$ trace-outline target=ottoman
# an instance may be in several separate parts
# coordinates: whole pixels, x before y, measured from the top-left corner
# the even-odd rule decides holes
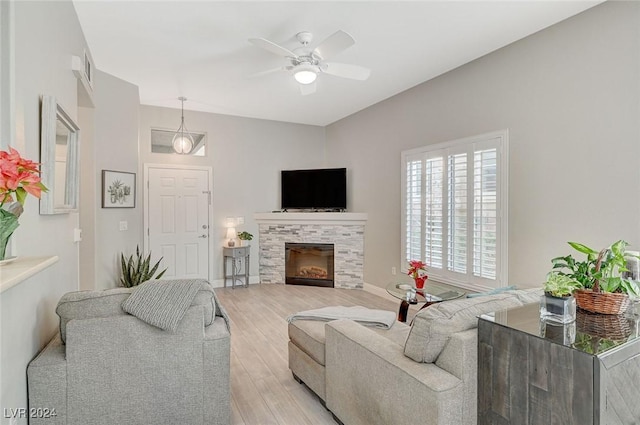
[[[289,368],[292,372],[294,377],[299,383],[303,383],[317,395],[324,404],[325,396],[325,331],[324,327],[327,322],[314,320],[296,320],[289,323],[288,328],[289,341],[288,346]]]
[[[325,362],[325,329],[326,321],[314,320],[292,320],[288,326],[289,341],[288,346],[288,354],[289,368],[292,372],[294,378],[298,383],[303,383],[317,395],[324,405],[326,398]],[[393,341],[404,346],[404,345],[411,326],[401,322],[395,322],[389,330],[373,327],[367,328]]]

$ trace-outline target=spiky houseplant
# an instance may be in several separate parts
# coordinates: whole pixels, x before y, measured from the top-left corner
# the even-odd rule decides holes
[[[121,261],[122,275],[120,279],[121,286],[130,287],[136,286],[148,280],[155,279],[159,279],[163,276],[167,269],[164,270],[154,277],[162,259],[162,258],[150,269],[151,254],[143,258],[137,245],[135,256],[131,255],[127,260],[121,252]]]

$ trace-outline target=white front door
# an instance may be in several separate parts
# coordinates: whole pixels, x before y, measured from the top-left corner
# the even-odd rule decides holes
[[[148,199],[146,215],[148,242],[154,261],[161,257],[163,258],[161,268],[168,268],[163,278],[196,278],[209,279],[209,229],[210,225],[209,212],[211,194],[209,186],[209,171],[203,169],[155,168],[151,166],[148,170]]]

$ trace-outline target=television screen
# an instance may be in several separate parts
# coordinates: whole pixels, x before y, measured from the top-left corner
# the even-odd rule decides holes
[[[338,209],[342,210],[346,209],[346,168],[329,169],[289,170],[283,170],[281,174],[281,209]]]

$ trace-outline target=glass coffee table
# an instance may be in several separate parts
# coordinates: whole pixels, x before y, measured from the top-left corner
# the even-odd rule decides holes
[[[451,287],[430,282],[426,282],[423,289],[417,289],[414,285],[407,283],[394,283],[387,284],[386,290],[389,294],[401,300],[398,315],[398,321],[406,322],[408,309],[410,304],[425,304],[420,308],[422,309],[434,303],[451,300],[464,296],[466,293]]]

